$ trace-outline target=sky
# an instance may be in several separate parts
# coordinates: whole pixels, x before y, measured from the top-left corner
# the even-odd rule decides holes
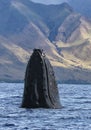
[[[58,4],[68,1],[66,0],[30,0],[37,3],[50,4]]]

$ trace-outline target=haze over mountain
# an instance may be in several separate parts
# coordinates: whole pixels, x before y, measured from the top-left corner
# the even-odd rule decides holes
[[[49,59],[54,67],[55,72],[56,76],[56,79],[62,83],[73,83],[71,82],[78,83],[91,83],[91,55],[91,21],[87,19],[79,14],[74,12],[72,8],[66,3],[65,3],[58,5],[46,5],[34,3],[29,0],[6,0],[8,1],[1,0],[0,3],[0,73],[0,80],[9,81],[19,81],[24,79],[24,74],[27,63],[28,60],[34,48],[39,48],[43,49]]]
[[[45,0],[47,1],[43,0],[30,0],[37,3],[47,4],[45,5],[54,4],[60,4],[64,2],[67,2],[67,0]]]

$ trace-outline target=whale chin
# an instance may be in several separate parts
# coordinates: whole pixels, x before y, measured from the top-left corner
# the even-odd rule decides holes
[[[43,53],[43,51],[39,49],[34,49],[34,50],[29,60],[26,68],[25,79],[24,90],[22,103],[21,107],[26,108],[61,108],[61,104],[60,103],[58,90],[57,85],[56,83],[54,74],[53,69],[49,61]]]

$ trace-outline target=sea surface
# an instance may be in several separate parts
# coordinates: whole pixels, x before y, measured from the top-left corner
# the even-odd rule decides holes
[[[91,85],[77,85],[59,84],[58,86],[60,97],[60,101],[63,106],[63,108],[61,109],[28,109],[20,108],[22,100],[22,97],[24,85],[23,83],[0,83],[0,130],[91,130]]]

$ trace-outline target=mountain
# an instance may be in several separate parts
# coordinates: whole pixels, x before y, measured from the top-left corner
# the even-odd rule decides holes
[[[79,13],[80,13],[84,16],[89,17],[87,18],[91,18],[91,12],[90,14],[91,10],[91,0],[74,0],[74,3],[73,0],[68,0],[68,2],[74,9],[76,11]]]
[[[1,0],[0,5],[0,73],[0,80],[3,81],[23,81],[27,62],[34,48],[38,48],[43,49],[50,61],[54,68],[55,73],[57,81],[59,81],[62,83],[91,83],[91,61],[90,63],[91,56],[90,58],[91,52],[91,37],[90,39],[91,33],[91,20],[87,19],[79,14],[74,12],[72,8],[66,3],[65,3],[58,5],[45,5],[31,2],[30,0],[9,0],[5,1]]]
[[[42,3],[46,5],[54,4],[55,5],[60,4],[66,2],[71,6],[74,10],[75,11],[83,15],[84,16],[89,17],[87,18],[91,18],[91,12],[90,14],[91,10],[91,0],[56,0],[58,1],[54,0],[49,0],[51,1],[47,0],[46,1],[44,0],[32,0],[33,2],[38,3]]]

